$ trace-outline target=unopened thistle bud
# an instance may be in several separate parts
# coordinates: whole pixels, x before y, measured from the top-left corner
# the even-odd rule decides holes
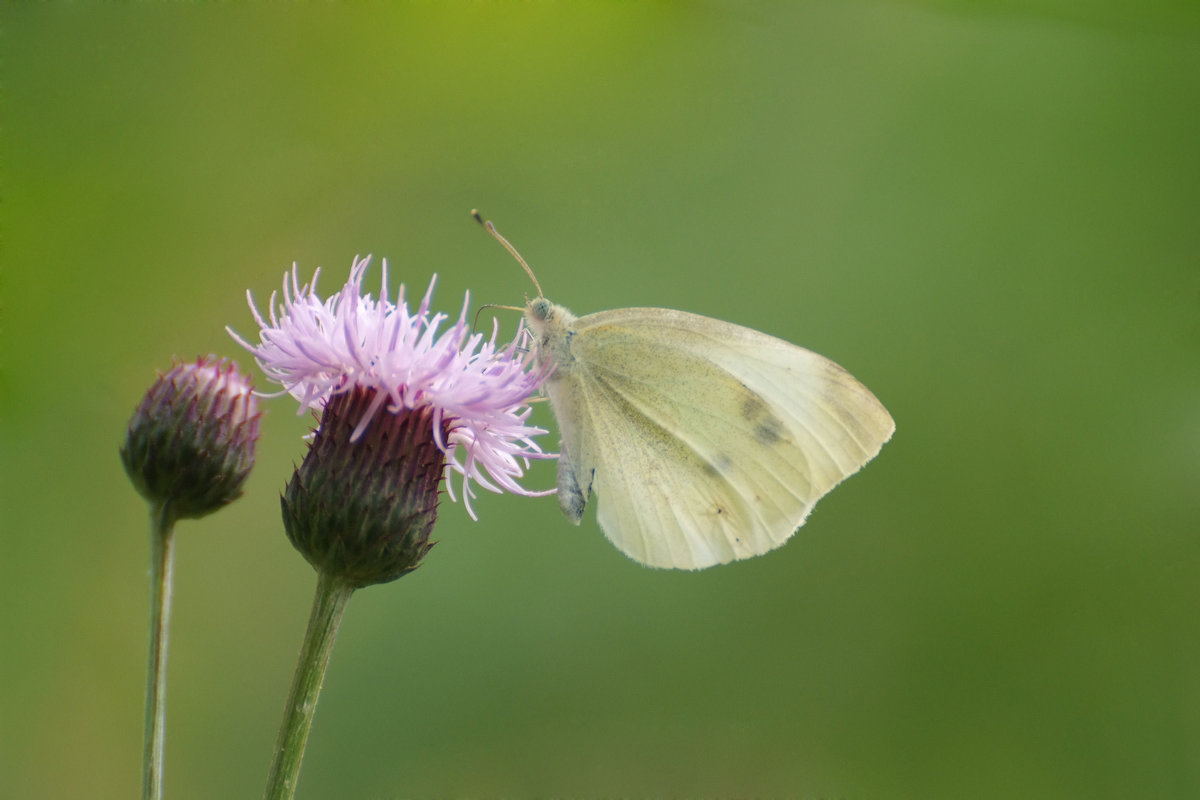
[[[150,504],[163,506],[173,519],[200,518],[239,498],[253,464],[260,416],[250,380],[238,372],[235,363],[207,356],[192,363],[179,364],[157,379],[133,414],[120,454],[125,468],[136,489]]]

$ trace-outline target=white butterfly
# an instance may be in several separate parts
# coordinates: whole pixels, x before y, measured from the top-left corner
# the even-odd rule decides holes
[[[570,521],[578,525],[592,494],[597,498],[597,522],[613,544],[634,560],[653,567],[699,569],[765,553],[783,544],[804,522],[817,500],[875,456],[894,431],[894,421],[873,394],[841,367],[818,354],[754,330],[687,312],[653,308],[616,309],[579,317],[543,297],[540,288],[524,309],[539,364],[554,364],[544,388],[562,434],[557,493],[561,509]],[[486,222],[487,228],[529,269],[513,248]]]

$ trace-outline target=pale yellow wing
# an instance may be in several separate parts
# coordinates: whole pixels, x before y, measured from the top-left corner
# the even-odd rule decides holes
[[[660,309],[622,309],[585,316],[576,321],[569,348],[575,362],[547,388],[564,437],[559,489],[564,512],[577,523],[591,490],[597,495],[597,520],[609,539],[631,558],[651,566],[696,569],[761,554],[784,543],[803,522],[818,499],[876,455],[895,429],[891,418],[876,398],[840,366],[808,350],[743,327],[684,312]]]

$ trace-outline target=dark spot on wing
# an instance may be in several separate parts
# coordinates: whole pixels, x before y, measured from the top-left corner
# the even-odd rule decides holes
[[[753,424],[753,435],[756,441],[765,445],[773,444],[783,439],[784,429],[780,420],[773,415],[769,407],[762,398],[744,385],[742,386],[746,393],[742,400],[741,411],[744,418]]]
[[[780,422],[773,417],[764,422],[759,424],[754,428],[753,435],[758,442],[765,445],[769,445],[782,440],[782,431]]]
[[[765,416],[770,416],[770,411],[768,407],[761,397],[748,388],[743,385],[746,394],[743,399],[741,411],[744,418],[750,421],[755,421]]]

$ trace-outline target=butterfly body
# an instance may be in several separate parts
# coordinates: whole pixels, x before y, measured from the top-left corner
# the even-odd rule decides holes
[[[579,317],[540,296],[529,301],[525,310],[539,363],[554,367],[544,387],[562,434],[558,474],[558,503],[569,520],[578,525],[592,496],[597,497],[597,520],[607,537],[632,559],[654,567],[697,569],[762,554],[781,545],[802,525],[816,500],[875,456],[894,431],[894,422],[879,401],[845,370],[823,356],[751,329],[683,311],[648,308],[615,309]]]

